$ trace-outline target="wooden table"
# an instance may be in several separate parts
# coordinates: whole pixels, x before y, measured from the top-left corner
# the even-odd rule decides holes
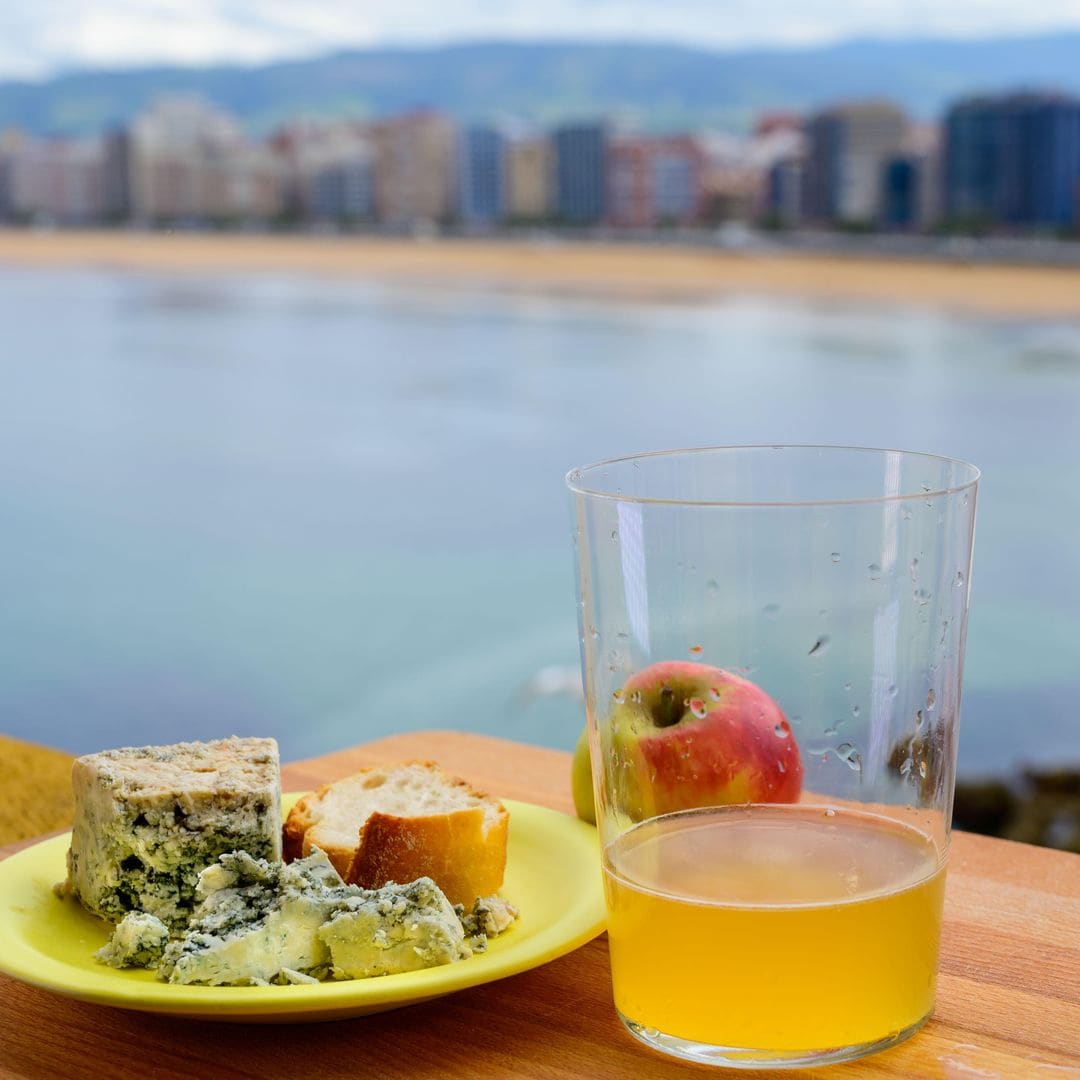
[[[606,941],[603,937],[540,969],[428,1003],[355,1020],[303,1025],[236,1025],[175,1019],[82,1004],[0,977],[0,1077],[177,1078],[207,1077],[298,1078],[374,1077],[559,1078],[685,1077],[708,1070],[659,1056],[637,1044],[620,1026],[611,1004]],[[891,1051],[847,1065],[788,1073],[806,1077],[934,1077],[972,1080],[995,1077],[1055,1080],[1080,1074],[1080,857],[966,834],[955,834],[948,879],[938,1005],[935,1017],[919,1035]],[[369,764],[418,757],[432,758],[497,794],[572,812],[568,754],[478,736],[433,732],[396,736],[284,768],[285,789],[306,789]]]

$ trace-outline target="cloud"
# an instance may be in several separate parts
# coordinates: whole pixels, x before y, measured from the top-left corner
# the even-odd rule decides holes
[[[0,77],[30,77],[68,68],[125,66],[158,63],[257,62],[375,44],[423,44],[475,38],[589,38],[666,40],[721,47],[813,44],[857,36],[897,37],[962,36],[1036,32],[1080,26],[1080,0],[1058,0],[1052,5],[1017,5],[1014,0],[955,0],[951,5],[929,0],[821,0],[812,6],[804,0],[532,0],[396,0],[392,3],[352,0],[46,0],[27,3],[0,4]]]

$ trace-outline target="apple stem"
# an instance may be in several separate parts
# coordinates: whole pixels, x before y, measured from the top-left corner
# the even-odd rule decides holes
[[[674,691],[669,687],[665,686],[661,688],[658,705],[653,714],[654,723],[660,727],[672,726],[678,723],[680,718],[678,705]]]

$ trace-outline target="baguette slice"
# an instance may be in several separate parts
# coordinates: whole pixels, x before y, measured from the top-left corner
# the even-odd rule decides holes
[[[372,767],[321,788],[297,802],[284,825],[284,854],[287,861],[306,856],[316,847],[323,850],[346,882],[376,889],[391,881],[404,884],[425,876],[434,879],[451,902],[471,906],[477,898],[494,894],[501,888],[505,869],[509,814],[501,803],[445,772],[434,762],[416,761],[389,767]]]

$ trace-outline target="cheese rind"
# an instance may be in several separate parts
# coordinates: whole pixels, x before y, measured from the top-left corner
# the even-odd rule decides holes
[[[199,873],[225,853],[242,850],[256,857],[277,860],[281,854],[280,774],[277,744],[272,738],[232,738],[208,743],[194,742],[106,751],[78,758],[73,767],[75,816],[65,889],[101,918],[118,923],[131,910],[154,915],[174,931],[183,927],[192,912]]]

